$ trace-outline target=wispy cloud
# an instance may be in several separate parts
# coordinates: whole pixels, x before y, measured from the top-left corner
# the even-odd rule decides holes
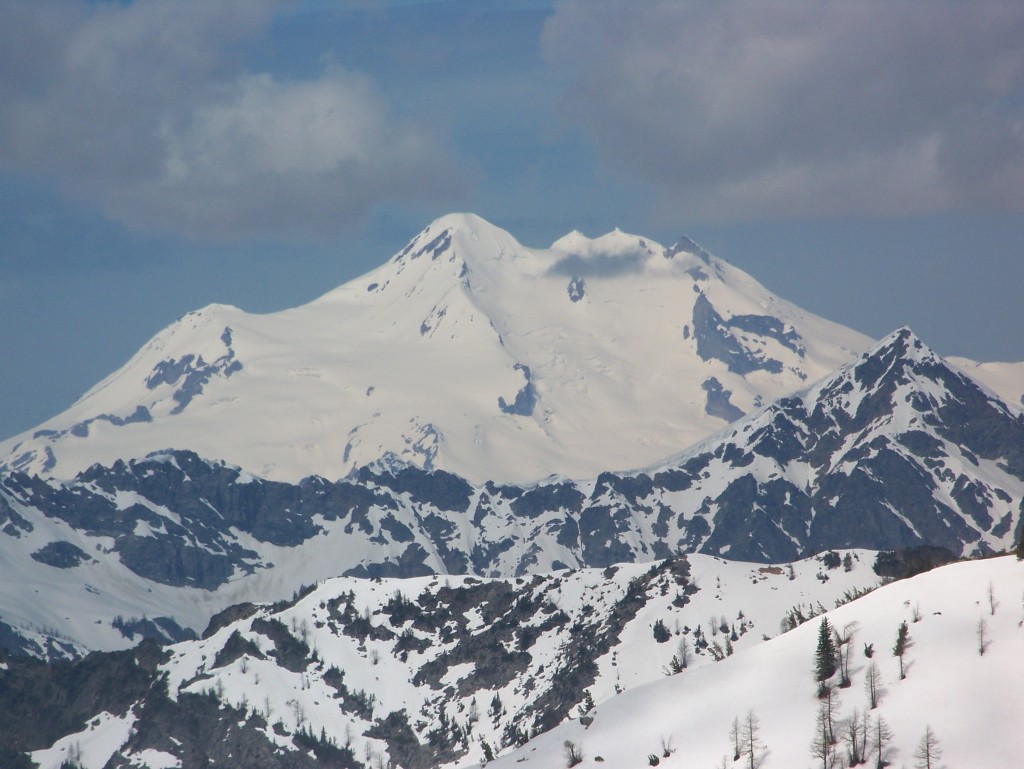
[[[899,0],[824,0],[651,2],[566,0],[558,4],[544,31],[544,56],[565,85],[564,118],[583,127],[609,162],[657,184],[665,205],[691,218],[722,219],[785,215],[902,214],[961,208],[1021,209],[1024,196],[1024,5],[996,0],[914,2]]]
[[[75,199],[94,205],[117,221],[142,230],[174,232],[192,238],[225,240],[272,234],[310,236],[337,233],[384,201],[411,201],[456,195],[459,175],[449,152],[424,127],[397,121],[370,77],[338,66],[326,66],[311,79],[289,79],[245,68],[244,45],[266,33],[279,4],[268,2],[169,2],[141,0],[132,4],[0,3],[0,170],[51,180]]]

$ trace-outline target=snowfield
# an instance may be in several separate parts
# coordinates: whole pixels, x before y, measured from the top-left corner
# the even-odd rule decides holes
[[[771,294],[752,278],[685,239],[671,248],[617,230],[593,240],[575,232],[545,249],[525,248],[506,232],[471,214],[452,214],[434,222],[387,263],[301,307],[259,316],[227,305],[211,305],[183,317],[157,335],[124,366],[91,389],[69,409],[35,429],[0,443],[0,466],[66,479],[93,464],[140,457],[168,448],[190,449],[209,459],[223,459],[264,478],[296,481],[313,473],[334,480],[365,464],[398,460],[457,473],[473,481],[533,482],[554,474],[578,478],[644,466],[700,439],[748,411],[829,373],[868,346],[869,338],[813,315]]]
[[[951,565],[881,588],[826,615],[835,629],[854,628],[855,638],[850,670],[853,686],[840,690],[836,732],[855,710],[872,720],[881,715],[894,735],[883,757],[892,766],[915,766],[915,748],[929,725],[943,750],[939,767],[1006,767],[1019,765],[1024,738],[1020,728],[1024,702],[1024,564],[1009,556]],[[563,769],[567,766],[565,741],[577,744],[585,757],[581,766],[646,767],[653,753],[665,767],[717,767],[725,756],[727,766],[747,766],[748,756],[733,764],[730,731],[733,720],[753,711],[760,725],[764,769],[823,766],[811,754],[819,701],[812,675],[820,621],[812,620],[787,634],[742,650],[724,661],[637,687],[598,705],[588,728],[573,720],[490,764],[497,769]],[[906,654],[907,678],[899,680],[899,661],[891,653],[901,621],[908,621],[912,645]],[[865,673],[872,660],[881,672],[881,696],[878,708],[869,711],[864,685]],[[978,622],[985,622],[986,649],[979,655]],[[997,605],[992,615],[987,595],[991,585]],[[875,646],[870,661],[862,652],[865,643]],[[671,756],[663,758],[663,743],[672,746]]]

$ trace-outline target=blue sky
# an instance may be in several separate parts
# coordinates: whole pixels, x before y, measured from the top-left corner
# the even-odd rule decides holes
[[[307,301],[385,260],[431,220],[454,209],[477,212],[531,246],[545,246],[572,228],[594,236],[617,227],[669,243],[684,232],[789,300],[875,337],[907,324],[940,353],[986,360],[1024,360],[1024,5],[1018,2],[754,0],[720,2],[596,1],[276,2],[272,0],[150,2],[0,2],[0,438],[27,429],[60,411],[179,315],[213,301],[265,313]]]

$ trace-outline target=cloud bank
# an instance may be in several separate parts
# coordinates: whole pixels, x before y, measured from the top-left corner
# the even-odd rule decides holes
[[[131,4],[7,3],[0,3],[0,171],[48,179],[75,199],[97,207],[114,220],[144,231],[165,231],[203,240],[226,240],[269,235],[312,237],[336,234],[383,202],[447,198],[458,192],[451,160],[424,128],[396,123],[371,79],[340,67],[326,66],[313,78],[299,80],[246,70],[244,45],[266,34],[278,4],[259,0],[226,2],[141,0]]]
[[[543,36],[544,57],[564,87],[564,119],[581,127],[610,162],[659,186],[665,207],[707,220],[803,215],[910,214],[951,209],[1020,209],[1024,203],[1024,4],[997,1],[805,0],[705,2],[606,0],[564,0],[547,22]]]

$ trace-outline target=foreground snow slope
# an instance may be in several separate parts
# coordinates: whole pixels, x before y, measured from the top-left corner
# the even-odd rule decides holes
[[[644,466],[698,440],[759,405],[825,375],[867,347],[869,338],[813,315],[771,294],[751,277],[685,239],[670,248],[617,230],[594,240],[573,232],[546,249],[525,248],[506,232],[475,216],[458,214],[436,220],[386,264],[304,306],[268,315],[253,315],[231,306],[213,305],[188,314],[157,335],[122,368],[94,387],[68,410],[37,428],[0,444],[0,467],[68,479],[95,462],[106,464],[170,448],[192,450],[205,457],[225,460],[263,477],[294,481],[314,473],[335,480],[361,465],[396,457],[421,467],[446,469],[474,481],[534,481],[554,473],[577,478]]]
[[[881,588],[826,615],[837,630],[851,625],[856,632],[850,689],[837,689],[841,703],[837,723],[849,718],[855,709],[884,718],[894,736],[883,758],[892,766],[914,766],[914,752],[928,725],[933,729],[943,753],[940,765],[951,767],[1006,767],[1019,765],[1024,743],[1020,728],[1024,686],[1024,565],[1011,556],[951,565]],[[734,766],[729,733],[733,719],[753,711],[760,723],[760,737],[766,747],[763,769],[822,766],[810,756],[818,706],[812,675],[819,623],[815,619],[782,636],[739,652],[722,662],[638,687],[597,706],[589,729],[574,720],[532,740],[529,744],[489,765],[498,769],[565,769],[565,741],[579,745],[585,757],[582,767],[599,765],[627,769],[649,766],[649,754],[657,755],[663,767],[714,767],[726,756],[726,766]],[[908,621],[912,645],[906,655],[907,678],[899,680],[899,661],[891,654],[900,622]],[[868,711],[864,683],[869,662],[875,661],[883,677],[879,708]],[[978,621],[984,621],[987,644],[984,655],[978,655]],[[872,661],[865,658],[862,649],[867,642],[875,647]],[[675,750],[669,758],[661,758],[663,740]],[[988,597],[990,585],[997,605],[992,615]]]

